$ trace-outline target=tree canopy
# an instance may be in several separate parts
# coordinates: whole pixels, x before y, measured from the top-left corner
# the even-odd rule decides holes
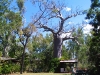
[[[91,23],[94,28],[93,29],[92,36],[93,36],[90,42],[92,43],[90,43],[89,56],[89,63],[91,64],[90,67],[90,75],[95,75],[100,74],[99,70],[100,72],[100,65],[99,67],[100,61],[100,46],[99,48],[100,42],[99,43],[100,39],[99,36],[100,38],[100,8],[99,10],[100,6],[100,1],[98,0],[91,0],[91,6],[87,14],[87,18],[90,19],[90,25]]]

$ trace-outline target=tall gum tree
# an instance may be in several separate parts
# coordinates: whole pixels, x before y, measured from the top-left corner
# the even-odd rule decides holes
[[[33,27],[35,26],[30,23],[27,27],[20,29],[18,34],[19,38],[20,41],[23,47],[22,55],[21,60],[21,66],[20,73],[22,74],[24,71],[24,63],[25,57],[25,53],[27,46],[27,45],[29,41],[30,36],[31,38],[32,33],[36,31],[35,27]]]
[[[19,39],[23,47],[22,56],[21,54],[20,68],[20,73],[21,75],[24,71],[24,66],[25,68],[24,62],[25,58],[25,54],[28,42],[29,42],[29,38],[32,36],[33,32],[37,31],[36,30],[36,26],[35,28],[34,24],[30,23],[25,27],[24,26],[25,23],[23,22],[22,22],[22,23],[23,27],[20,27],[17,32]],[[25,5],[25,0],[17,0],[17,5],[19,8],[20,16],[22,17],[22,21],[23,21],[24,18],[24,9],[25,11],[24,7],[25,9],[24,3]]]
[[[70,23],[68,27],[68,21],[66,21],[73,17],[76,17],[77,15],[81,15],[82,13],[83,12],[76,9],[76,10],[74,13],[72,10],[69,12],[66,11],[67,7],[61,2],[63,1],[59,2],[61,1],[46,0],[44,0],[40,1],[40,0],[39,1],[37,0],[38,1],[39,10],[40,10],[38,14],[34,16],[33,17],[34,21],[33,19],[33,25],[35,22],[36,27],[39,28],[43,28],[45,32],[46,31],[50,31],[53,35],[53,39],[54,47],[53,45],[54,51],[54,58],[61,58],[62,47],[63,41],[70,39],[74,40],[75,41],[79,44],[77,40],[76,41],[77,36],[73,37],[72,34],[74,32],[74,28],[71,28]],[[35,2],[35,0],[32,1]],[[68,28],[70,27],[71,29]]]
[[[2,56],[4,57],[8,57],[8,54],[10,53],[8,53],[11,47],[10,43],[11,41],[10,42],[11,38],[12,37],[17,35],[13,35],[16,30],[17,32],[17,29],[21,26],[22,22],[21,19],[22,19],[18,11],[16,10],[14,11],[13,9],[15,8],[11,6],[12,0],[3,0],[1,1],[0,2],[0,38],[1,42],[0,42],[2,46]]]

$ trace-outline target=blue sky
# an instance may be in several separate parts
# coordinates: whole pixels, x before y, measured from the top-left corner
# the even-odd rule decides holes
[[[66,6],[72,9],[75,9],[76,7],[80,9],[81,10],[89,9],[91,3],[90,0],[65,0],[65,3],[68,5]],[[32,21],[32,16],[34,13],[35,11],[36,13],[37,8],[36,10],[35,6],[33,6],[32,2],[30,0],[26,0],[25,5],[25,9],[26,7],[25,11],[26,9],[24,16],[25,14],[26,24],[27,24]],[[79,16],[78,16],[74,18],[71,18],[71,21],[77,23],[81,23],[84,19],[85,15],[81,16],[83,15]],[[62,0],[62,1],[63,1],[64,0]]]

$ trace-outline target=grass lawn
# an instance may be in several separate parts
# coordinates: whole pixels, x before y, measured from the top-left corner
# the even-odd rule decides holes
[[[25,73],[21,74],[17,73],[18,74],[8,74],[11,75],[72,75],[69,73]]]

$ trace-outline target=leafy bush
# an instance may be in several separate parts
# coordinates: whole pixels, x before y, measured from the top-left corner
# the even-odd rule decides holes
[[[49,72],[55,72],[58,67],[60,63],[60,60],[57,58],[55,58],[51,60],[50,63],[49,68],[50,68]]]
[[[68,65],[66,68],[67,72],[71,72],[71,69]]]
[[[6,74],[11,72],[10,67],[11,66],[6,63],[4,63],[2,64],[2,68],[1,72],[2,74]]]
[[[0,74],[7,74],[15,72],[19,72],[20,68],[20,66],[21,65],[10,62],[3,62],[2,64],[1,62],[0,69]]]

